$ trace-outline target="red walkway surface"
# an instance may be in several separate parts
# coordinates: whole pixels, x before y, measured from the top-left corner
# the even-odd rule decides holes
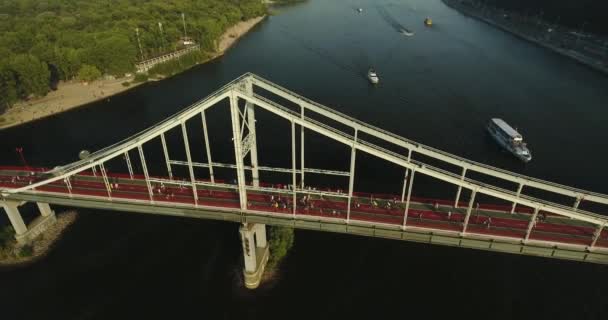
[[[472,213],[466,232],[524,239],[528,225],[528,221],[509,214],[511,207],[491,204],[480,204],[478,214]],[[411,197],[412,201],[407,219],[407,225],[417,227],[441,230],[462,231],[464,214],[455,211],[448,213],[454,201]],[[355,192],[351,206],[350,220],[354,220],[397,225],[403,225],[404,215],[402,204],[396,200],[398,196],[387,194],[374,194]],[[571,244],[590,245],[595,231],[595,227],[570,225],[568,220],[549,222],[537,222],[529,238],[534,239]],[[276,192],[247,191],[248,209],[284,216],[293,215],[293,197],[283,185],[261,184],[265,187],[274,187]],[[346,219],[347,213],[347,205],[346,198],[332,197],[321,198],[313,195],[314,199],[303,201],[306,190],[298,191],[296,214],[301,215]],[[111,197],[115,199],[151,200],[143,175],[135,175],[133,180],[126,174],[108,173],[109,180],[113,185]],[[205,189],[197,185],[198,205],[222,208],[239,208],[239,198],[236,189],[216,187],[216,190]],[[46,179],[37,175],[45,168],[28,168],[26,172],[23,167],[0,167],[0,188],[18,188]],[[188,204],[195,205],[192,187],[153,183],[153,199],[158,202]],[[70,179],[73,195],[108,197],[106,186],[98,175],[97,181],[85,181],[93,178],[93,172],[83,172]],[[64,194],[70,193],[64,180],[37,187],[35,190]],[[608,247],[608,231],[604,230],[596,244],[601,247]],[[530,215],[531,209],[517,206],[516,212]],[[483,210],[501,211],[500,216],[489,217]],[[440,210],[432,210],[435,204],[443,205]],[[18,176],[6,171],[21,171]],[[393,204],[391,209],[385,207],[389,202]],[[372,205],[371,199],[381,205]],[[466,207],[468,203],[461,203],[460,207]],[[169,179],[165,177],[152,177],[162,179]]]

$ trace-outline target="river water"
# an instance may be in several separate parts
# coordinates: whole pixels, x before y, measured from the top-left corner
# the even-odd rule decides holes
[[[19,164],[14,148],[21,146],[30,165],[51,166],[75,161],[80,149],[95,150],[110,145],[157,122],[201,98],[245,72],[253,72],[305,96],[357,118],[416,141],[484,163],[552,181],[608,194],[606,159],[608,78],[581,65],[462,15],[437,0],[388,1],[384,0],[337,1],[313,1],[280,8],[220,59],[161,82],[151,83],[95,104],[0,133],[0,164]],[[37,317],[69,319],[145,318],[314,318],[463,317],[504,319],[557,318],[596,319],[607,318],[605,267],[593,265],[318,232],[296,230],[296,243],[273,284],[250,293],[239,283],[241,259],[237,224],[80,209],[81,217],[46,258],[26,267],[0,269],[2,319],[32,319]],[[260,112],[258,117],[261,164],[289,166],[289,125]],[[482,133],[486,120],[499,116],[520,129],[534,154],[533,161],[525,165],[503,152]],[[357,166],[356,190],[399,193],[403,172],[363,157]],[[308,136],[307,165],[343,170],[348,167],[348,150],[318,137]],[[229,128],[225,111],[210,112],[213,154],[230,161]],[[422,179],[414,189],[414,195],[454,197],[454,189],[436,191]],[[381,78],[381,85],[372,88],[364,77],[369,66],[375,66]],[[416,33],[408,38],[396,32],[396,22]],[[437,24],[432,28],[422,26],[427,15]],[[177,134],[169,137],[170,145],[179,145]],[[314,177],[312,182],[328,183]]]

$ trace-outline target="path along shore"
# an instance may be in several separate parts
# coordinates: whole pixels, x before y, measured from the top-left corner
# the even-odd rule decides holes
[[[58,89],[49,93],[44,97],[28,101],[23,101],[16,104],[6,112],[0,116],[0,130],[16,126],[69,110],[97,101],[105,99],[109,99],[114,95],[131,89],[142,83],[133,83],[133,76],[109,80],[100,80],[87,83],[76,81],[60,82]],[[238,39],[244,35],[265,18],[265,15],[240,22],[229,28],[223,34],[218,40],[218,49],[207,62],[223,55]],[[129,82],[130,86],[124,86],[123,82]]]
[[[516,19],[516,14],[511,12],[507,13],[492,10],[488,8],[481,8],[471,5],[471,2],[463,2],[459,0],[441,0],[444,4],[466,15],[477,19],[502,30],[510,33],[520,38],[536,44],[573,59],[580,63],[605,74],[608,74],[608,60],[606,60],[606,53],[597,52],[607,49],[594,49],[592,44],[586,44],[575,36],[573,32],[564,28],[539,22],[533,23]],[[594,56],[589,55],[593,50]],[[541,27],[540,33],[539,26]]]

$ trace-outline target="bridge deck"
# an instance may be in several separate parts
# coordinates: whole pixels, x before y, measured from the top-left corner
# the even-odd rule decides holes
[[[295,215],[293,208],[293,195],[288,186],[261,184],[261,188],[247,191],[248,212],[286,218],[311,218],[330,221],[347,221],[347,199],[343,190],[322,190],[331,194],[321,195],[317,189],[298,189]],[[235,185],[216,180],[214,185],[204,180],[197,180],[198,207],[195,203],[191,183],[182,179],[171,180],[166,177],[150,177],[155,182],[152,186],[154,206],[171,206],[240,211],[238,194]],[[492,241],[496,239],[511,239],[520,241],[524,239],[532,213],[531,208],[517,207],[514,214],[510,214],[511,206],[480,204],[472,212],[466,233]],[[406,224],[408,228],[424,229],[432,232],[458,235],[462,230],[467,204],[462,203],[455,209],[451,201],[417,198],[413,197],[409,208]],[[542,212],[538,215],[543,219],[536,222],[529,237],[529,241],[583,248],[592,244],[595,227],[587,223]],[[402,227],[404,223],[404,203],[400,202],[397,195],[354,193],[348,223],[363,223],[374,226],[388,226]],[[109,202],[107,189],[102,177],[91,172],[83,172],[70,179],[71,195],[65,181],[57,181],[26,192],[33,196],[51,195],[62,198],[75,199],[94,198]],[[150,197],[144,177],[135,175],[132,180],[128,174],[107,173],[111,185],[111,202],[150,202]],[[46,178],[38,174],[45,169],[37,168],[25,170],[18,167],[1,167],[0,172],[0,188],[18,188]],[[608,248],[608,231],[604,230],[597,241],[594,250],[603,251]],[[19,195],[10,195],[9,199],[13,197],[19,200]],[[304,201],[304,196],[308,196],[308,201]]]

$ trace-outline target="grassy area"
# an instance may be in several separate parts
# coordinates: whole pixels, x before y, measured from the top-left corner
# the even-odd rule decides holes
[[[267,270],[272,272],[279,266],[281,262],[287,255],[292,247],[294,243],[294,229],[292,228],[275,226],[271,226],[269,229],[270,238],[269,242],[270,246],[270,257],[266,266]]]

